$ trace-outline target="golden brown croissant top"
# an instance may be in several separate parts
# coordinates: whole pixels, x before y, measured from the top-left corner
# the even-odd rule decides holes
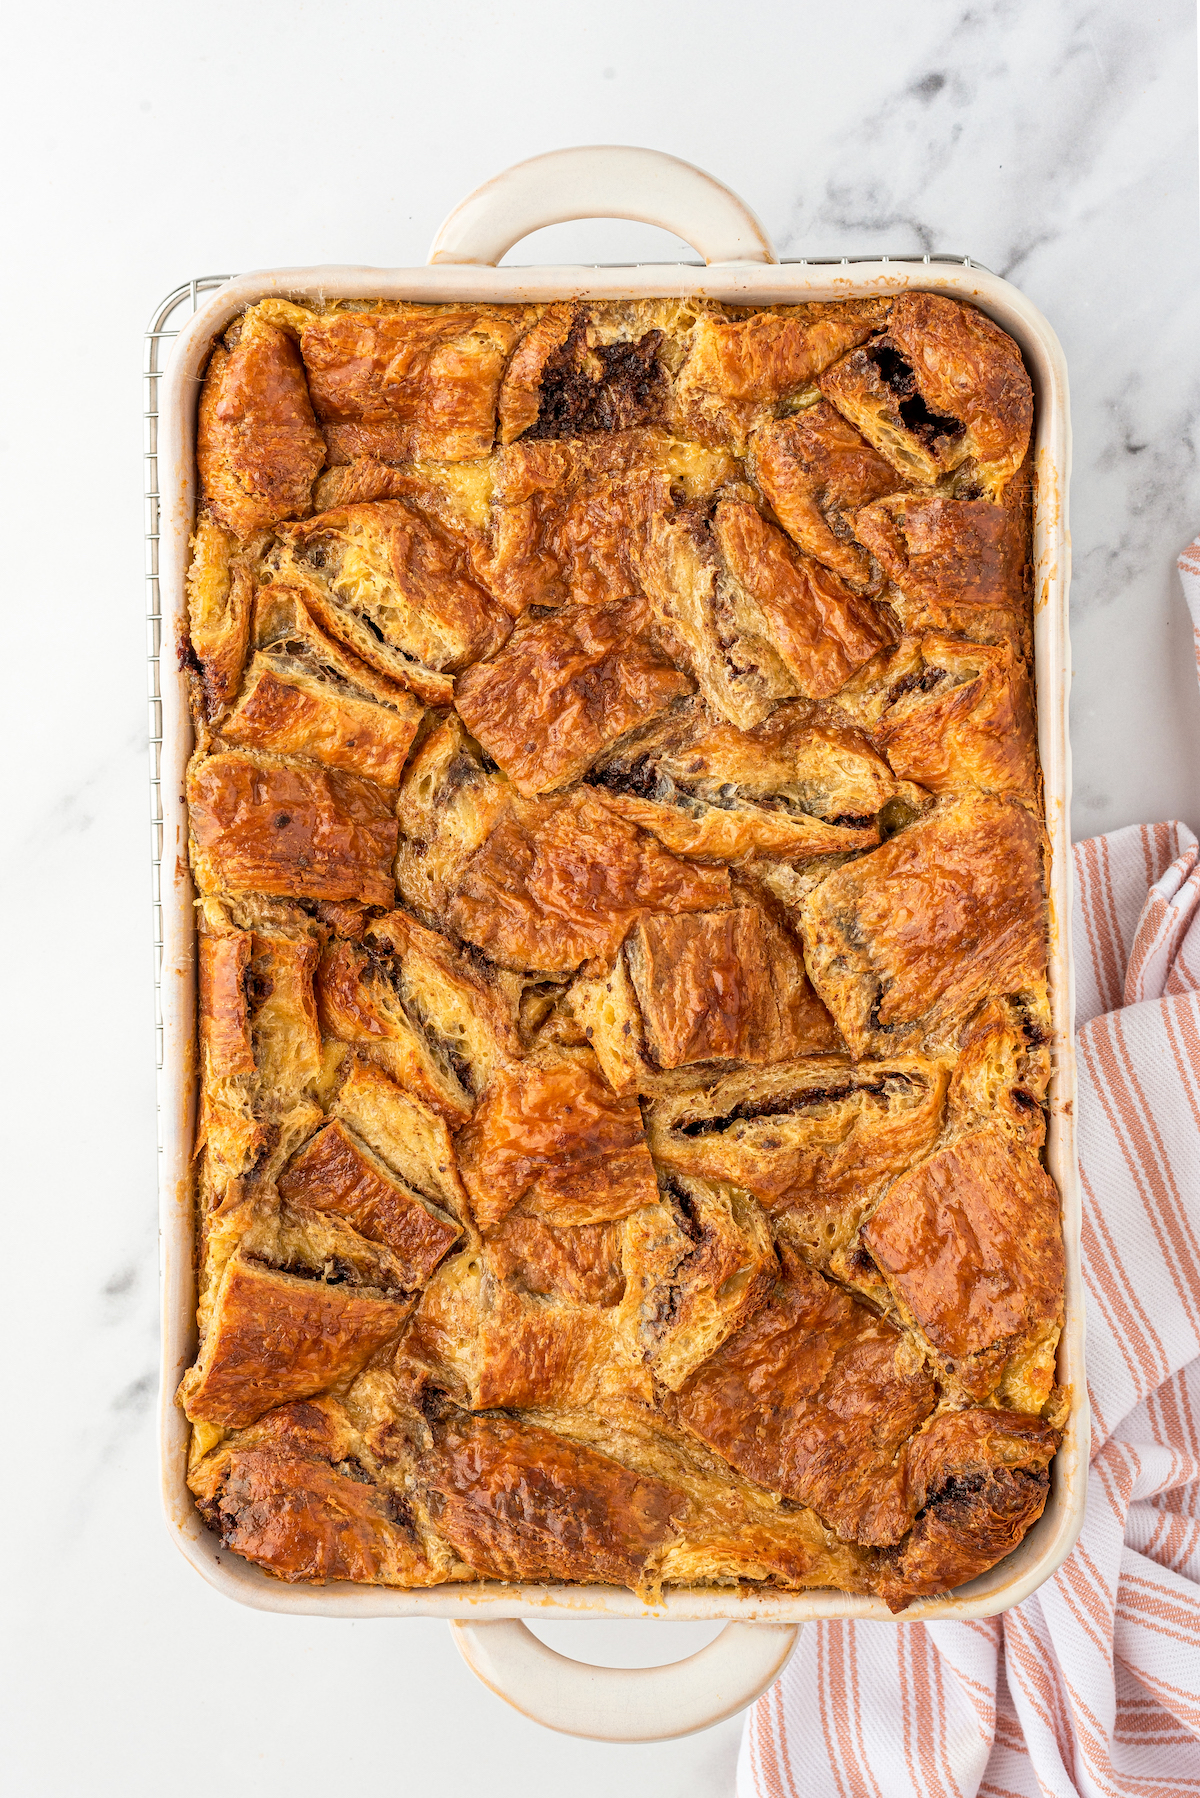
[[[993,1566],[1040,1515],[1068,1398],[1054,1383],[1064,1279],[1058,1195],[1041,1162],[1049,1056],[1044,835],[1030,665],[1030,384],[1016,344],[968,304],[913,292],[841,303],[729,309],[704,299],[534,306],[258,303],[215,346],[201,395],[189,666],[197,740],[187,784],[199,927],[198,1356],[178,1395],[193,1427],[189,1481],[203,1516],[229,1548],[285,1580],[609,1582],[652,1597],[668,1585],[822,1587],[881,1594],[895,1610]]]

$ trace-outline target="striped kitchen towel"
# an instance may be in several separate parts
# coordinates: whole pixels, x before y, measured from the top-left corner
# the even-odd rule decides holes
[[[1200,1793],[1200,856],[1196,836],[1180,823],[1128,828],[1075,846],[1075,946],[1087,1361],[1093,1432],[1087,1516],[1077,1545],[1058,1573],[1020,1606],[981,1623],[810,1623],[784,1676],[749,1712],[738,1768],[738,1798],[1161,1798]],[[1200,537],[1178,562],[1200,652]]]

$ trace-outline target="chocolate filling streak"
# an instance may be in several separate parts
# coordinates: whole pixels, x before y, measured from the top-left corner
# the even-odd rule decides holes
[[[586,784],[610,792],[648,800],[656,803],[677,805],[698,818],[708,809],[734,810],[742,796],[735,783],[728,782],[701,797],[693,794],[656,766],[651,756],[642,756],[629,763],[611,762],[601,769],[593,769],[585,776]],[[903,800],[891,799],[875,814],[841,813],[821,821],[842,827],[866,829],[877,823],[882,835],[892,834],[919,814]],[[822,817],[787,796],[769,795],[747,801],[761,811],[774,811],[797,817]]]
[[[434,1056],[453,1076],[468,1095],[474,1097],[478,1089],[478,1082],[470,1064],[453,1041],[438,1031],[428,1015],[415,1001],[406,988],[402,958],[387,954],[369,941],[362,945],[370,961],[361,978],[382,980],[388,986],[408,1021],[423,1038]]]
[[[894,1072],[877,1080],[851,1081],[828,1087],[805,1088],[788,1095],[760,1102],[747,1101],[736,1106],[726,1115],[713,1118],[703,1118],[675,1126],[673,1133],[691,1138],[726,1132],[737,1123],[766,1117],[787,1116],[827,1103],[836,1103],[862,1092],[876,1097],[889,1097],[894,1093],[913,1091],[915,1083],[911,1076]]]
[[[953,440],[963,435],[965,427],[959,420],[933,413],[917,389],[915,374],[911,367],[893,346],[882,343],[868,347],[866,354],[879,370],[882,380],[898,396],[900,417],[907,428],[931,449],[937,440]]]
[[[576,319],[565,342],[547,360],[541,384],[537,422],[525,434],[525,439],[579,438],[593,432],[621,431],[646,425],[661,416],[667,393],[667,382],[658,360],[664,333],[655,329],[634,342],[619,342],[588,348],[586,318]]]

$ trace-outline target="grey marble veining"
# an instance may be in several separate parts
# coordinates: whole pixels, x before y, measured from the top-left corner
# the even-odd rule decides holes
[[[809,0],[664,8],[617,0],[593,14],[548,0],[444,10],[367,0],[351,11],[214,0],[202,10],[120,0],[106,9],[25,10],[10,29],[4,140],[10,235],[26,266],[4,289],[3,564],[7,593],[5,941],[9,1387],[23,1462],[8,1566],[14,1633],[15,1790],[33,1795],[305,1798],[351,1780],[422,1797],[552,1793],[702,1798],[731,1793],[738,1724],[656,1749],[609,1749],[537,1732],[471,1681],[440,1624],[336,1623],[244,1612],[209,1591],[175,1552],[158,1515],[153,1423],[157,1314],[140,484],[140,328],[156,299],[193,272],[319,261],[418,263],[448,208],[497,168],[563,142],[646,142],[699,162],[747,196],[785,255],[951,250],[969,254],[1025,288],[1062,336],[1072,379],[1076,835],[1167,815],[1200,825],[1200,702],[1173,558],[1200,526],[1196,441],[1200,363],[1194,10],[1187,0],[1147,9],[1118,0],[838,7]],[[609,260],[677,254],[677,243],[648,228],[595,223],[556,227],[517,249],[515,259]],[[608,1651],[635,1657],[647,1626],[607,1626]]]
[[[825,141],[821,177],[793,201],[778,239],[783,253],[962,250],[1021,287],[1042,307],[1063,340],[1071,378],[1076,455],[1072,486],[1075,836],[1153,817],[1182,816],[1200,825],[1200,708],[1186,614],[1174,579],[1173,558],[1200,527],[1196,427],[1200,409],[1200,236],[1197,229],[1195,74],[1191,8],[1168,8],[1154,20],[1143,8],[1004,1],[990,6],[929,10],[952,18],[923,44],[920,60],[882,101]]]

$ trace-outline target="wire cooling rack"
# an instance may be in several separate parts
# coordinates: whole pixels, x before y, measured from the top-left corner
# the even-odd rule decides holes
[[[160,1075],[163,1067],[163,1023],[161,1001],[163,934],[161,866],[163,851],[163,816],[161,782],[162,712],[161,660],[163,649],[163,623],[159,574],[160,520],[160,491],[158,461],[159,389],[172,341],[206,296],[225,283],[229,276],[218,275],[195,278],[172,291],[155,310],[145,334],[143,367],[145,554],[151,844],[156,1067]],[[162,1146],[160,1099],[159,1151]]]
[[[221,274],[196,277],[171,291],[156,309],[145,334],[143,369],[144,407],[145,518],[150,796],[156,1068],[160,1074],[163,1066],[163,1024],[161,1002],[163,931],[161,870],[163,850],[163,815],[161,790],[162,703],[161,670],[163,624],[159,573],[160,495],[158,464],[159,388],[172,341],[207,296],[233,277]],[[983,264],[961,255],[929,253],[923,255],[781,258],[793,266],[841,266],[870,261],[906,264],[951,264],[986,271]],[[685,264],[703,268],[703,262]]]

